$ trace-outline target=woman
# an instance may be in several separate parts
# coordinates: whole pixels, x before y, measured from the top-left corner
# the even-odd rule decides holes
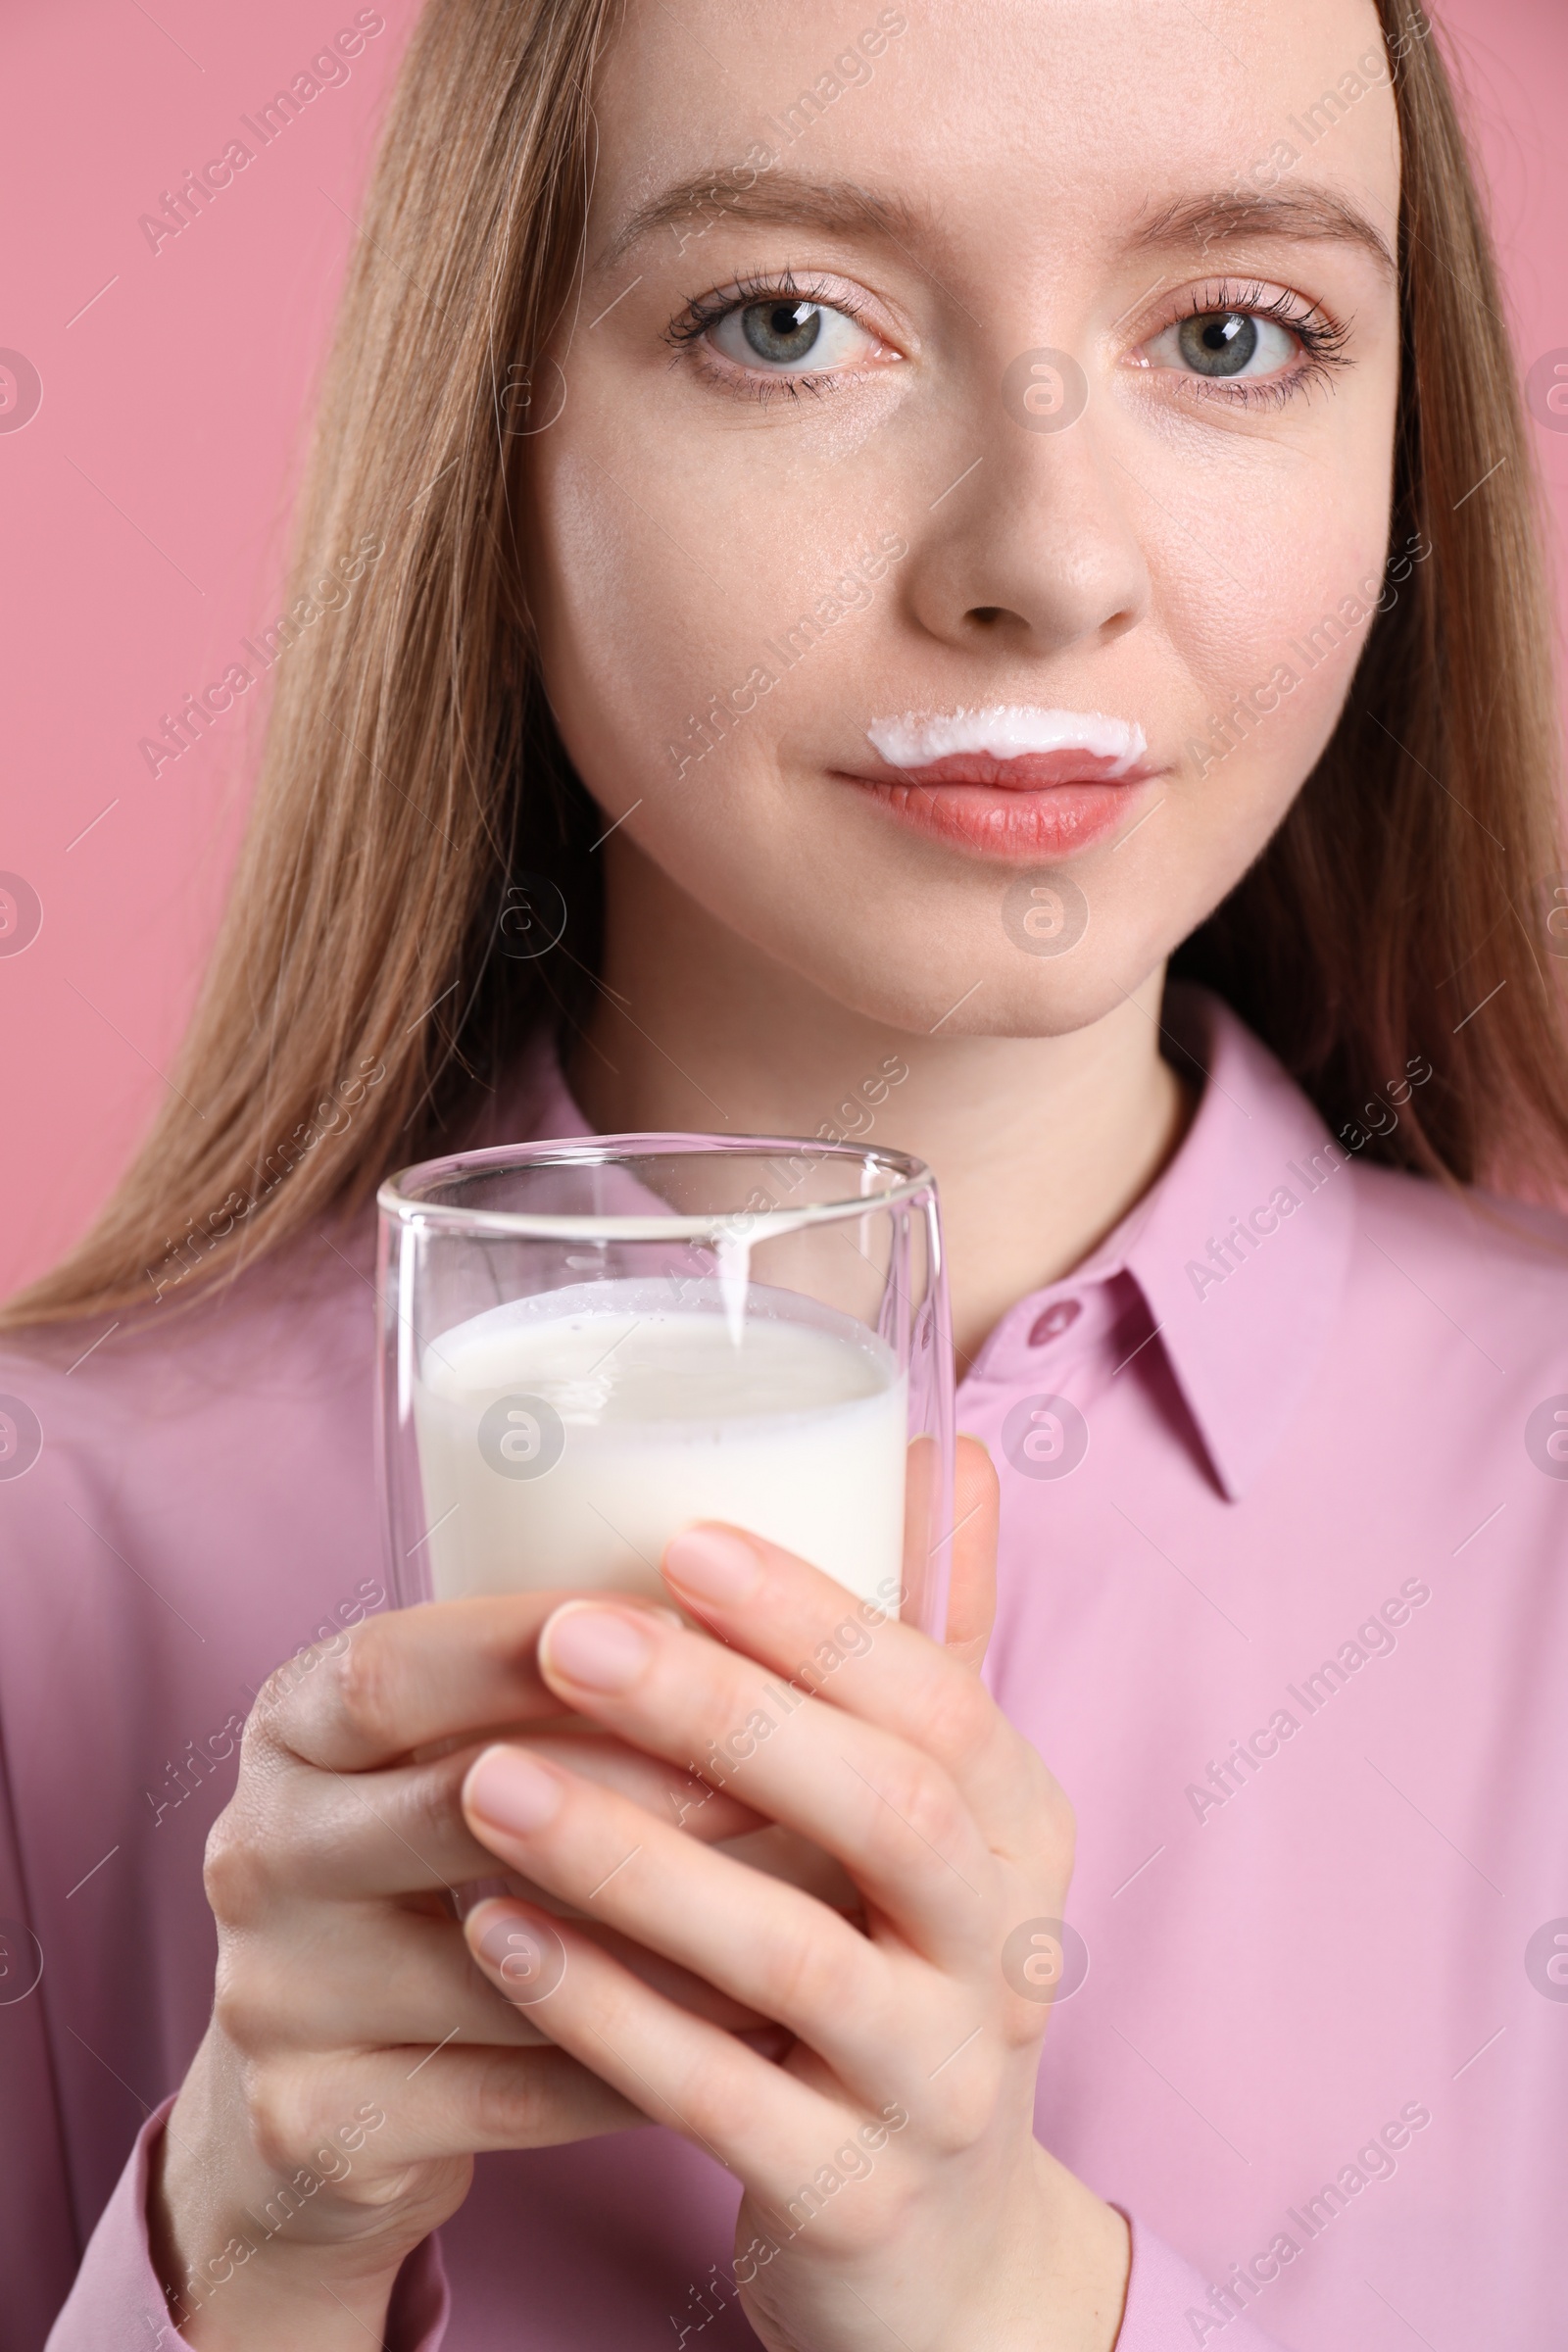
[[[300,592],[332,609],[279,666],[266,769],[231,911],[168,1110],[94,1234],[12,1310],[8,1561],[4,1676],[14,2123],[10,2345],[101,2346],[688,2344],[1109,2347],[1552,2342],[1561,2160],[1561,1601],[1567,1290],[1560,1224],[1469,1188],[1549,1197],[1568,1156],[1562,1019],[1546,927],[1557,755],[1527,465],[1494,275],[1437,45],[1404,0],[1256,0],[1213,15],[1049,0],[877,9],[432,0],[405,69],[347,301],[301,533]],[[968,1441],[949,1648],[884,1623],[737,1781],[693,1812],[686,1765],[843,1618],[826,1579],[734,1531],[698,1528],[669,1546],[665,1581],[711,1636],[641,1608],[514,1598],[387,1614],[370,1453],[368,1194],[387,1169],[460,1141],[685,1126],[877,1135],[931,1161],[945,1198],[964,1418],[995,1463]],[[859,1924],[710,1848],[764,1820],[828,1845],[862,1893]],[[526,1904],[447,1900],[497,1862],[591,1914],[547,2003],[508,1999],[547,1931]],[[564,1701],[601,1728],[592,1752],[527,1731]]]

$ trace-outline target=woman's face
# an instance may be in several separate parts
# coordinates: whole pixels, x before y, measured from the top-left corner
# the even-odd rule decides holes
[[[1105,1013],[1205,916],[1259,852],[1331,734],[1384,580],[1397,371],[1396,110],[1370,0],[1209,0],[1201,12],[1133,0],[631,0],[596,94],[600,146],[581,292],[533,389],[530,584],[547,685],[565,744],[632,865],[644,858],[754,948],[857,1010],[913,1031],[1058,1034]]]

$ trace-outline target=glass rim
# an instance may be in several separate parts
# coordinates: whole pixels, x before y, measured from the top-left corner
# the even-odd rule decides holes
[[[928,1164],[911,1155],[882,1147],[813,1138],[659,1131],[589,1136],[485,1148],[411,1164],[385,1179],[375,1195],[380,1213],[403,1228],[486,1238],[625,1241],[713,1241],[741,1226],[748,1243],[783,1238],[807,1228],[880,1210],[919,1204],[936,1187]],[[887,1169],[897,1181],[879,1193],[765,1209],[737,1208],[662,1216],[600,1216],[466,1207],[419,1197],[415,1186],[433,1187],[457,1175],[514,1166],[584,1166],[636,1159],[744,1153],[760,1156],[810,1154],[813,1160],[836,1159]]]

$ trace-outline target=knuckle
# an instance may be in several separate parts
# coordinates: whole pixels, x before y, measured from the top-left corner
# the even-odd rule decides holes
[[[478,2072],[472,2090],[474,2126],[481,2144],[506,2141],[510,2136],[524,2136],[530,2117],[531,2104],[526,2077],[508,2061],[508,2055],[498,2049],[488,2055]]]
[[[338,1703],[350,1729],[361,1738],[379,1746],[399,1747],[404,1696],[401,1654],[379,1619],[368,1619],[339,1653],[334,1651]]]
[[[848,1990],[842,1953],[816,1934],[812,1925],[790,1932],[775,1931],[768,1936],[760,1970],[765,2009],[781,2021],[818,2019],[827,2011],[842,2012]]]
[[[295,1661],[291,1659],[279,1664],[270,1672],[257,1691],[242,1734],[241,1748],[242,1757],[251,1760],[259,1743],[274,1737],[274,1730],[291,1687],[291,1676]]]
[[[254,1760],[265,1745],[291,1747],[301,1705],[300,1694],[310,1680],[323,1664],[347,1654],[354,1637],[344,1628],[315,1643],[302,1645],[273,1668],[257,1693],[245,1731],[242,1750]]]
[[[1005,2047],[1012,2053],[1038,2052],[1051,2021],[1051,2004],[1024,1999],[1015,1994],[1008,1994],[1000,2023],[1000,2031]]]
[[[1036,1749],[1020,1737],[1017,1741],[1015,1780],[1018,1792],[1018,1820],[1022,1826],[1021,1850],[1033,1856],[1054,1876],[1070,1877],[1076,1845],[1076,1814],[1066,1791]]]
[[[275,2172],[286,2173],[296,2166],[301,2149],[314,2137],[315,2103],[309,2075],[294,2063],[257,2058],[245,2069],[244,2087],[253,2142],[262,2161]]]
[[[215,1980],[214,2021],[231,2046],[248,2054],[256,2054],[268,2044],[273,2021],[270,2004],[262,1996],[253,1970],[227,1949],[220,1949]]]
[[[249,1925],[259,1916],[270,1891],[270,1875],[261,1843],[249,1831],[233,1803],[220,1815],[208,1837],[203,1863],[203,1884],[209,1905],[220,1928],[237,1929]]]
[[[954,1784],[935,1761],[918,1750],[906,1749],[900,1755],[879,1760],[873,1783],[883,1802],[876,1807],[872,1834],[889,1852],[902,1856],[906,1850],[908,1832],[944,1856],[961,1841],[966,1813]]]
[[[487,2053],[473,2083],[473,2121],[482,2144],[534,2145],[552,2120],[554,2112],[542,2070],[532,2062],[532,2054],[497,2048]]]
[[[270,1673],[257,1692],[242,1743],[242,1751],[254,1752],[262,1743],[287,1743],[286,1724],[290,1706],[311,1657],[310,1651],[295,1652],[279,1662]]]
[[[416,1770],[400,1781],[389,1814],[399,1838],[414,1847],[420,1858],[443,1852],[463,1830],[461,1803],[462,1786],[474,1752],[471,1746],[452,1758],[442,1759],[432,1766]]]
[[[894,2238],[906,2218],[907,2200],[882,2195],[874,2204],[843,2195],[840,2190],[854,2182],[855,2175],[838,2175],[831,2155],[817,2173],[812,2175],[796,2192],[796,2202],[809,2210],[807,2200],[813,2194],[826,2194],[826,2200],[810,2216],[810,2225],[819,2248],[841,2260],[858,2258]],[[828,2179],[836,2179],[838,2185],[828,2188]]]
[[[943,1658],[926,1693],[921,1716],[926,1727],[925,1738],[933,1753],[965,1761],[973,1757],[994,1734],[998,1720],[997,1705],[977,1676]]]
[[[959,2082],[952,2083],[925,2123],[926,2138],[939,2154],[949,2157],[961,2156],[977,2145],[994,2126],[1001,2090],[1000,2058],[1008,2045],[1000,2041],[995,2057],[978,2057]]]
[[[680,2112],[689,2129],[717,2149],[735,2145],[747,2137],[757,2119],[757,2095],[747,2074],[723,2055],[706,2060],[680,2087]]]
[[[413,2201],[421,2197],[432,2202],[431,2192],[448,2167],[428,2160],[421,2163],[393,2163],[391,2170],[361,2169],[352,2176],[350,2183],[340,2192],[347,2203],[373,2218],[391,2208],[407,2209]],[[445,2211],[437,2211],[436,2223],[447,2217]]]

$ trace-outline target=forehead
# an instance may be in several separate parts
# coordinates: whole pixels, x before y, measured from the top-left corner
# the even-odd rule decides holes
[[[1132,242],[1143,224],[1186,206],[1201,245],[1200,200],[1327,188],[1369,217],[1392,245],[1398,179],[1396,119],[1374,0],[681,0],[678,15],[659,0],[627,0],[595,91],[601,142],[590,236],[601,257],[620,247],[666,194],[713,178],[726,196],[768,155],[780,181],[852,182],[885,207],[884,234],[920,223],[934,242],[1062,251],[1115,235]]]

